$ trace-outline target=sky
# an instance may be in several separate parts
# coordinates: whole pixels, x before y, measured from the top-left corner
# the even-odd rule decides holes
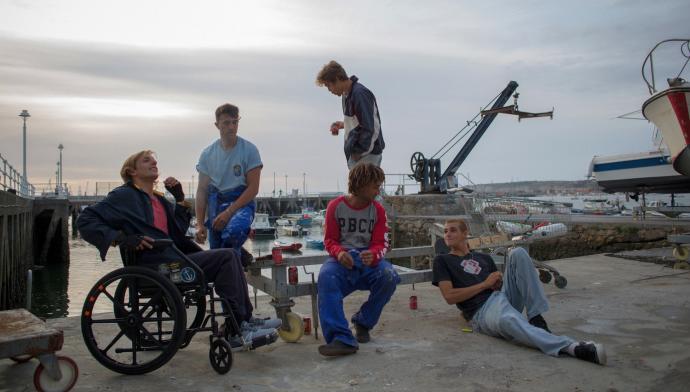
[[[616,119],[619,115],[638,110],[649,94],[640,73],[643,60],[654,44],[667,38],[690,38],[690,1],[644,1],[424,1],[186,1],[0,0],[0,155],[21,172],[22,161],[22,109],[29,110],[27,168],[30,183],[54,182],[59,143],[63,144],[63,180],[71,184],[72,190],[93,193],[96,182],[118,181],[119,168],[127,156],[144,148],[156,151],[162,176],[174,176],[186,183],[192,181],[200,151],[219,137],[213,121],[215,108],[226,101],[239,106],[242,118],[238,134],[256,144],[264,161],[260,194],[296,189],[309,191],[345,191],[347,174],[342,136],[331,136],[328,125],[343,118],[340,99],[313,82],[322,65],[334,58],[376,95],[386,145],[382,164],[390,184],[400,183],[403,174],[410,173],[410,157],[417,151],[430,158],[512,80],[519,82],[520,110],[540,112],[555,109],[554,117],[518,121],[514,116],[499,115],[458,171],[475,183],[533,180],[584,180],[593,156],[638,152],[654,149],[653,127],[646,121]],[[677,62],[668,65],[658,60],[661,80],[681,68]],[[444,170],[460,146],[441,159]]]

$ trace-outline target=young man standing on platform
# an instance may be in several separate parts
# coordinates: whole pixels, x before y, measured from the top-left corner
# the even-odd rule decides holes
[[[125,160],[120,172],[124,185],[115,188],[101,201],[80,213],[77,223],[79,231],[84,239],[98,248],[103,261],[110,246],[119,246],[123,258],[132,253],[136,264],[143,265],[152,263],[156,265],[166,260],[179,260],[179,256],[170,247],[160,251],[153,249],[154,239],[171,239],[177,248],[185,254],[203,270],[208,281],[215,282],[215,289],[219,296],[227,301],[241,331],[227,331],[233,336],[241,334],[247,343],[261,337],[262,345],[276,340],[280,320],[265,320],[252,317],[253,308],[249,297],[246,278],[236,252],[228,249],[203,250],[185,236],[191,217],[189,202],[185,201],[181,184],[174,177],[168,177],[163,184],[176,200],[172,203],[154,189],[158,176],[157,161],[152,151],[145,150],[134,154]],[[236,347],[242,344],[234,339],[230,343]]]
[[[263,165],[256,145],[237,135],[240,121],[238,106],[226,103],[217,108],[215,114],[215,125],[221,136],[202,152],[196,168],[199,173],[199,182],[196,196],[197,242],[204,243],[208,236],[209,244],[212,249],[223,248],[232,248],[239,252],[244,266],[252,262],[252,256],[241,247],[247,239],[254,217],[256,206],[254,199],[258,193],[261,171]]]
[[[333,94],[342,97],[342,107],[345,121],[337,121],[332,124],[330,129],[332,134],[337,136],[340,129],[345,129],[344,142],[344,150],[348,166],[350,170],[358,163],[370,163],[381,166],[382,154],[385,144],[382,133],[380,116],[375,96],[371,91],[359,82],[356,76],[349,77],[342,66],[335,61],[331,61],[320,70],[315,81],[318,86],[324,86]]]
[[[378,166],[368,163],[360,163],[349,172],[348,195],[338,197],[330,202],[326,211],[324,244],[330,256],[322,266],[318,277],[319,309],[320,319],[326,344],[319,347],[319,353],[325,356],[337,356],[357,353],[359,343],[367,343],[370,339],[369,331],[376,325],[383,309],[393,294],[400,279],[390,262],[383,258],[388,248],[386,214],[382,205],[375,200],[384,179],[384,173]],[[356,332],[356,339],[350,330],[343,308],[343,299],[355,290],[370,290],[369,298],[351,318]]]
[[[475,331],[539,349],[546,354],[554,356],[564,353],[588,361],[603,365],[606,363],[606,354],[603,345],[592,342],[578,342],[569,337],[552,334],[542,314],[548,310],[549,306],[536,270],[530,257],[523,248],[517,247],[510,251],[505,269],[505,277],[496,267],[491,256],[470,250],[467,242],[468,228],[465,222],[459,219],[446,221],[444,231],[444,241],[450,249],[450,254],[439,255],[434,259],[432,283],[440,288],[441,294],[448,304],[456,305]],[[521,312],[526,309],[527,319]]]

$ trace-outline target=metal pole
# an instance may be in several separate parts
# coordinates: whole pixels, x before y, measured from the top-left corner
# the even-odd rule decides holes
[[[303,194],[305,198],[306,196],[306,173],[303,173]]]
[[[26,160],[27,156],[27,149],[26,126],[26,121],[28,117],[31,117],[28,111],[25,109],[18,115],[23,118],[23,176],[21,188],[22,194],[26,194],[28,188]]]
[[[277,196],[276,195],[276,172],[273,172],[273,197]]]
[[[63,192],[63,168],[62,151],[65,147],[60,143],[58,147],[59,151],[59,191],[61,195]]]
[[[287,177],[288,177],[286,173],[285,176],[285,194],[287,198],[288,193],[287,182]]]

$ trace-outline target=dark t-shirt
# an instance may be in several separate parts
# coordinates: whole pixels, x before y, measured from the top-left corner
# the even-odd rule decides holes
[[[442,281],[451,281],[453,288],[466,288],[481,283],[493,272],[497,271],[496,266],[492,259],[489,255],[477,252],[471,252],[463,257],[450,254],[437,255],[433,263],[433,269],[432,284],[436,286]],[[493,292],[491,289],[486,289],[473,297],[463,302],[455,304],[462,312],[466,320],[470,321],[475,312],[480,308]]]

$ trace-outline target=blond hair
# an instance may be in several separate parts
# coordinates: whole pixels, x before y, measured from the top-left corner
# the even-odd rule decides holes
[[[156,154],[151,150],[142,150],[128,157],[124,162],[120,171],[120,175],[122,179],[125,183],[132,181],[132,178],[130,172],[136,170],[136,164],[139,159],[146,155],[151,155]]]
[[[461,232],[468,232],[468,227],[466,223],[463,219],[457,219],[449,219],[445,221],[445,225],[451,224],[452,225],[456,224]]]

